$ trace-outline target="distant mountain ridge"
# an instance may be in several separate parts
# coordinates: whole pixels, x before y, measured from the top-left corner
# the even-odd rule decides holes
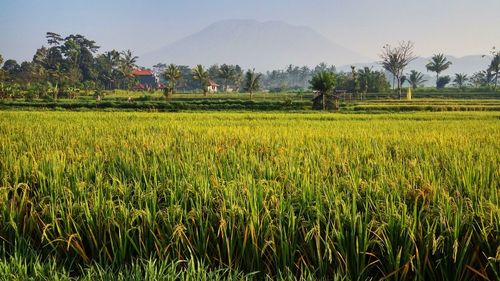
[[[316,31],[308,27],[291,25],[283,22],[275,21],[260,22],[252,20],[224,20],[212,24],[198,32],[184,38],[156,51],[140,56],[140,63],[151,66],[159,62],[189,65],[201,64],[206,65],[227,63],[240,65],[245,68],[254,68],[260,71],[282,68],[289,64],[313,66],[322,62],[339,65],[357,62],[368,61],[365,57],[354,52],[331,41]]]
[[[298,26],[278,21],[271,21],[261,22],[253,20],[225,20],[216,22],[197,32],[155,51],[139,56],[139,61],[142,65],[150,67],[159,62],[193,66],[197,64],[201,64],[206,66],[225,63],[238,64],[244,68],[254,68],[258,71],[264,72],[268,70],[283,69],[290,64],[300,66],[306,65],[312,67],[322,62],[337,66],[338,71],[350,71],[350,66],[353,65],[359,68],[367,66],[376,69],[381,69],[380,63],[376,62],[362,63],[372,60],[335,43],[311,28],[304,26]],[[477,55],[458,57],[448,55],[447,57],[452,63],[451,67],[442,74],[451,76],[455,73],[463,73],[470,74],[487,68],[492,57],[484,57]],[[431,57],[419,57],[409,65],[406,73],[413,69],[428,75],[431,83],[435,74],[426,70],[425,66],[429,61]]]

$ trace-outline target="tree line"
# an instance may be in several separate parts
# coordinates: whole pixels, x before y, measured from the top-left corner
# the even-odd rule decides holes
[[[252,93],[260,89],[265,89],[272,92],[291,91],[303,91],[310,88],[314,77],[321,73],[328,72],[335,74],[335,87],[361,96],[369,92],[385,92],[390,89],[389,76],[393,81],[392,85],[400,98],[402,86],[406,83],[415,89],[427,82],[423,73],[413,70],[405,74],[408,64],[416,58],[413,54],[413,42],[405,41],[394,47],[389,45],[384,46],[380,55],[383,72],[366,67],[359,69],[353,66],[349,72],[336,71],[335,66],[321,63],[314,67],[288,65],[287,68],[258,73],[253,70],[244,71],[239,65],[223,64],[206,67],[199,65],[192,68],[188,66],[162,63],[156,64],[153,69],[160,77],[164,86],[165,97],[170,97],[177,91],[188,91],[201,90],[205,95],[209,90],[209,85],[215,83],[224,91],[244,91]],[[104,90],[123,89],[130,89],[138,83],[132,71],[138,68],[137,58],[131,50],[120,51],[114,50],[98,53],[99,47],[96,42],[78,34],[72,34],[65,37],[53,32],[46,32],[47,45],[37,49],[31,61],[25,61],[20,64],[12,59],[4,60],[0,54],[0,99],[9,96],[16,96],[23,92],[25,98],[49,98],[56,99],[61,95],[73,98],[82,92],[99,93]],[[436,88],[443,88],[453,80],[455,86],[461,90],[472,84],[477,87],[490,87],[497,88],[500,62],[500,52],[493,48],[491,52],[492,59],[489,67],[470,76],[459,72],[453,77],[440,75],[453,64],[442,54],[435,54],[426,66],[427,70],[436,73]]]
[[[138,57],[133,55],[132,51],[128,50],[123,51],[111,50],[97,55],[97,51],[101,48],[95,42],[79,34],[74,34],[64,37],[57,33],[46,32],[47,45],[37,49],[31,61],[25,61],[20,64],[15,60],[9,59],[4,62],[0,57],[0,66],[3,62],[0,74],[0,95],[8,90],[13,91],[27,89],[30,96],[41,97],[50,93],[54,93],[54,99],[59,94],[76,95],[78,91],[91,90],[128,89],[136,82],[132,72],[137,67],[136,62]]]
[[[399,98],[402,99],[402,85],[407,81],[414,89],[425,82],[424,76],[422,73],[412,70],[407,77],[404,73],[405,70],[412,61],[416,59],[413,52],[414,48],[414,43],[410,41],[402,41],[397,46],[385,45],[380,55],[382,67],[392,75],[395,87]],[[311,88],[317,92],[313,102],[313,108],[318,109],[333,109],[338,107],[338,103],[339,95],[335,95],[335,90],[342,87],[342,76],[338,75],[333,69],[325,69],[314,74],[309,82]],[[500,52],[493,48],[491,52],[492,59],[487,70],[475,73],[470,80],[466,74],[455,73],[454,83],[458,88],[463,89],[469,81],[474,81],[482,85],[484,83],[488,85],[493,84],[493,90],[496,91],[500,65]],[[436,88],[443,88],[452,79],[448,76],[439,77],[440,74],[451,66],[452,62],[448,61],[444,54],[435,54],[431,59],[426,66],[427,70],[436,73]],[[359,94],[367,91],[366,84],[362,86],[363,78],[363,71],[357,71],[353,65],[350,79],[352,86],[352,93]],[[488,81],[485,77],[489,77]]]

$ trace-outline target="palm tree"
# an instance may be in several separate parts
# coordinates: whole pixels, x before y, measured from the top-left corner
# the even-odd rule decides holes
[[[500,71],[500,51],[496,51],[496,49],[494,46],[491,52],[491,53],[493,56],[492,60],[488,69],[488,71],[494,74],[494,82],[495,80],[494,87],[494,91],[496,91],[498,83],[498,78]]]
[[[204,95],[206,96],[208,91],[209,82],[209,78],[208,73],[201,64],[199,64],[193,69],[192,70],[192,75],[193,79],[199,81]]]
[[[260,87],[260,79],[262,75],[261,73],[257,74],[256,75],[255,70],[249,71],[251,70],[248,70],[245,75],[244,88],[244,90],[250,93],[250,99],[252,99],[253,95],[253,93],[259,89]]]
[[[222,64],[220,67],[219,72],[219,77],[224,80],[224,92],[226,92],[228,87],[228,82],[232,79],[235,74],[235,72],[234,67],[226,64]]]
[[[424,75],[422,73],[415,70],[411,70],[411,71],[408,75],[407,73],[408,79],[408,81],[414,90],[418,88],[417,87],[421,85],[425,82],[428,81],[424,79]]]
[[[373,79],[373,75],[372,70],[368,67],[363,67],[365,68],[359,70],[359,77],[361,93],[361,99],[363,99],[363,96],[364,94],[366,99],[366,95],[369,89],[369,86]]]
[[[136,62],[138,58],[138,56],[134,56],[131,50],[129,50],[121,52],[122,58],[122,64],[131,69],[135,68],[137,67]]]
[[[452,66],[452,62],[448,61],[444,54],[435,54],[426,66],[427,70],[432,72],[436,72],[436,81],[440,80],[439,79],[439,74],[450,67],[451,64]],[[437,86],[437,81],[436,83],[436,88]]]
[[[100,55],[96,57],[96,63],[98,71],[98,76],[101,81],[106,89],[111,89],[116,86],[116,84],[119,78],[121,73],[120,67],[121,63],[120,54],[117,50],[112,50]]]
[[[175,94],[176,85],[178,80],[180,79],[182,75],[180,69],[177,65],[173,64],[168,65],[168,66],[163,74],[165,79],[168,83],[168,86],[164,89],[165,97],[168,98]]]
[[[133,55],[132,51],[128,50],[120,53],[122,56],[120,60],[120,66],[119,68],[122,75],[124,79],[125,87],[128,87],[127,88],[131,86],[131,81],[132,81],[134,77],[132,73],[135,67],[136,69],[137,67],[136,62],[138,58],[138,57]]]
[[[336,79],[335,74],[329,71],[320,71],[314,75],[309,83],[310,83],[312,89],[319,92],[319,95],[315,99],[321,99],[322,105],[323,110],[325,110],[327,106],[326,96],[331,92],[332,92],[334,88],[336,83]]]
[[[456,73],[455,76],[454,82],[457,87],[461,90],[464,90],[465,86],[469,79],[466,74],[460,73]]]

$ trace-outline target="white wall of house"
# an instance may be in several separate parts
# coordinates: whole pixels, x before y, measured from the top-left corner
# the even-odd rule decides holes
[[[216,86],[209,86],[207,87],[208,91],[209,92],[218,92],[218,87]]]

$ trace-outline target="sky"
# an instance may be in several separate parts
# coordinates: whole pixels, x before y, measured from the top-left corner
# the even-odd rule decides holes
[[[138,56],[163,47],[220,20],[231,19],[252,19],[261,21],[276,20],[292,24],[309,26],[336,43],[374,60],[378,57],[381,47],[387,43],[394,44],[402,40],[412,40],[415,44],[415,55],[429,56],[435,53],[444,53],[456,56],[487,54],[494,45],[500,48],[500,0],[297,0],[130,0],[0,0],[0,54],[6,59],[31,60],[35,50],[45,44],[45,32],[50,31],[65,35],[79,33],[97,42],[103,51],[113,49],[121,50],[130,49]]]

